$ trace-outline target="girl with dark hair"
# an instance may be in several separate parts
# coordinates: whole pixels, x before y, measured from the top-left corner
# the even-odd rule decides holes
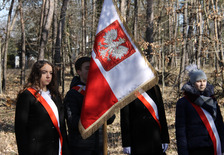
[[[15,130],[16,138],[18,149],[19,154],[30,155],[37,155],[41,154],[46,155],[55,155],[68,154],[67,143],[67,137],[64,118],[64,109],[58,88],[56,80],[56,75],[54,66],[50,62],[43,60],[36,62],[33,66],[31,72],[29,76],[28,81],[24,88],[18,95],[16,107],[15,122]]]

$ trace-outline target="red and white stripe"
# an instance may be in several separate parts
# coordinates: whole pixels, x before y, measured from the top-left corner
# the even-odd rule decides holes
[[[85,95],[86,92],[85,91],[86,86],[82,85],[78,85],[71,88],[77,91],[83,95]]]
[[[202,108],[192,103],[191,103],[192,105],[196,110],[205,126],[208,131],[208,132],[213,143],[214,149],[214,155],[219,155],[223,154],[221,152],[221,143],[219,135],[213,119],[209,112],[208,112]]]
[[[145,92],[141,93],[140,92],[138,93],[137,94],[138,99],[142,102],[151,114],[159,126],[161,130],[161,125],[159,121],[159,117],[157,105],[156,104],[150,96]]]
[[[48,113],[53,123],[59,134],[59,153],[57,154],[62,155],[62,148],[63,140],[62,135],[60,131],[60,126],[59,115],[58,110],[54,102],[51,98],[48,93],[42,92],[40,95],[42,96],[37,96],[36,94],[36,90],[32,88],[28,88],[27,90],[31,92],[35,97],[44,107]]]

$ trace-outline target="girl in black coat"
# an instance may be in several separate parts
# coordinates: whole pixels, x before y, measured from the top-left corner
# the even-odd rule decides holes
[[[15,121],[15,130],[16,138],[18,149],[18,153],[21,155],[57,155],[68,154],[68,150],[66,132],[64,117],[64,109],[61,100],[60,95],[57,88],[56,81],[55,71],[53,65],[47,61],[41,60],[43,61],[38,61],[34,64],[29,77],[28,82],[25,87],[18,95],[16,108]]]
[[[194,68],[190,67],[189,72],[190,80],[184,85],[182,89],[184,92],[184,97],[178,100],[176,107],[176,120],[175,124],[176,130],[176,134],[178,153],[180,155],[201,155],[199,154],[208,155],[221,155],[224,150],[224,132],[223,121],[219,107],[216,100],[214,96],[214,90],[213,86],[207,83],[207,78],[204,72],[201,70],[196,69],[196,66],[192,67]],[[212,141],[213,138],[212,133],[217,133],[216,142]],[[215,130],[209,130],[209,126],[213,123]],[[214,144],[218,142],[219,145],[215,146]],[[205,121],[206,119],[211,121],[206,122]],[[213,131],[215,132],[208,132]]]

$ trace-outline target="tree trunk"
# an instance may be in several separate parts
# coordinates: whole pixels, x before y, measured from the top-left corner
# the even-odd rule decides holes
[[[93,47],[94,42],[95,38],[96,28],[97,27],[96,22],[96,14],[97,16],[96,7],[96,0],[92,0],[92,6],[93,10],[92,19],[92,24],[91,39],[91,43],[92,43],[91,47]]]
[[[87,10],[86,5],[86,0],[82,0],[82,55],[86,55],[86,8]]]
[[[140,1],[136,0],[134,2],[134,22],[133,26],[134,24],[133,31],[135,41],[139,40],[138,39],[138,30],[137,32],[138,28],[138,10],[139,2]]]
[[[45,10],[44,12],[46,1],[47,0],[42,0],[41,12],[40,19],[39,29],[38,38],[38,42],[40,45],[40,40],[42,32],[43,22],[44,18],[44,14]]]
[[[124,21],[126,21],[126,19],[127,15],[126,17],[127,11],[127,3],[126,5],[127,1],[125,0],[121,0],[121,10],[120,8],[121,12],[121,16],[123,17]]]
[[[203,23],[202,18],[202,14],[201,5],[199,3],[201,2],[198,2],[198,7],[197,11],[198,19],[197,25],[198,31],[198,44],[197,48],[196,61],[197,59],[196,63],[199,69],[201,66],[201,62],[200,64],[201,59],[201,55],[202,39],[202,32],[203,34],[202,28],[203,24],[202,26]]]
[[[169,20],[168,28],[169,36],[169,55],[168,53],[169,57],[172,53],[173,51],[172,40],[173,42],[173,27],[174,19],[173,15],[174,17],[173,13],[172,8],[173,10],[173,4],[172,3],[168,3],[168,8],[170,5],[170,9],[168,10],[168,14],[169,18],[168,16]],[[164,66],[166,66],[170,65],[170,64],[169,60],[170,61],[169,59],[167,64],[169,64]]]
[[[5,92],[6,88],[6,82],[7,76],[6,78],[7,67],[7,63],[8,47],[10,35],[10,25],[12,12],[14,3],[14,0],[12,0],[11,3],[9,10],[7,23],[6,30],[5,43],[5,47],[3,53],[4,54],[3,61],[3,73],[2,88],[3,92]]]
[[[196,12],[193,10],[196,10],[192,7],[196,5],[195,2],[195,0],[191,0],[190,4],[188,5],[189,11],[190,9],[189,14],[189,26],[187,36],[187,43],[186,47],[188,52],[188,57],[192,58],[190,59],[189,59],[188,63],[195,63],[196,60],[194,59],[196,59],[194,51],[194,36],[193,32],[194,34],[194,29],[195,25],[193,24],[196,22],[194,22],[196,19]]]
[[[55,57],[54,55],[55,61],[55,65],[57,66],[58,74],[57,72],[58,83],[61,84],[61,54],[62,40],[64,37],[64,30],[66,14],[67,9],[67,5],[69,0],[63,0],[63,2],[61,10],[60,18],[58,27],[56,43],[55,50]]]
[[[130,11],[131,1],[130,0],[126,0],[127,7],[126,14],[126,22],[128,23],[130,20]]]
[[[178,89],[179,91],[182,86],[183,76],[184,78],[185,63],[186,59],[185,61],[186,51],[186,47],[187,37],[186,39],[187,35],[187,24],[188,10],[187,12],[188,4],[188,0],[185,1],[184,10],[184,15],[183,30],[183,39],[182,48],[181,59],[180,66],[179,79],[179,83],[178,85],[179,89]]]
[[[25,40],[26,40],[25,31],[25,26],[23,16],[22,0],[18,0],[19,4],[20,8],[19,6],[20,14],[21,30],[21,35],[22,33],[21,38],[22,45],[21,58],[21,77],[20,84],[23,85],[25,84],[25,67],[26,61],[25,63],[26,48],[24,47],[26,47],[25,43],[26,45]]]
[[[54,6],[55,10],[54,8],[53,18],[52,31],[52,63],[56,62],[55,61],[54,59],[55,51],[56,42],[57,34],[57,21],[58,23],[57,16],[57,11],[56,13],[57,8],[58,4],[57,6],[58,0],[54,0]]]
[[[146,51],[147,53],[147,57],[150,58],[151,58],[152,49],[150,44],[153,43],[153,0],[148,0],[147,2],[146,17],[146,24],[147,22],[146,29],[146,42],[148,42],[149,43],[148,48]]]
[[[44,23],[43,23],[41,36],[40,43],[40,48],[39,53],[38,60],[43,60],[44,58],[44,54],[48,39],[48,33],[50,29],[52,22],[54,10],[54,0],[47,0],[46,3],[45,8],[44,19]]]
[[[2,94],[2,62],[0,65],[0,94]],[[2,45],[2,37],[0,34],[0,60],[2,60],[2,47],[1,49]]]
[[[173,49],[174,53],[172,54],[171,67],[176,67],[177,65],[177,58],[176,54],[177,48],[177,40],[178,26],[179,25],[178,22],[179,18],[179,14],[175,13],[175,18],[174,16],[175,20],[174,18],[175,22],[174,33],[174,40],[175,40],[173,45]],[[180,9],[179,8],[179,0],[176,0],[176,10]]]
[[[66,35],[67,44],[68,54],[70,69],[70,73],[72,76],[76,75],[74,73],[73,62],[72,54],[73,54],[71,41],[72,41],[71,35],[70,22],[70,20],[67,24],[67,31],[69,34],[70,35]]]

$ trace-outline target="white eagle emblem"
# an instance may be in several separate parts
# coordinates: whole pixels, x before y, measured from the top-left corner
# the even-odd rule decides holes
[[[105,45],[103,45],[100,43],[99,42],[100,48],[103,47],[106,49],[101,49],[99,50],[100,56],[102,56],[104,59],[106,56],[107,60],[110,60],[109,55],[110,57],[110,55],[116,59],[121,59],[126,53],[127,55],[128,49],[128,48],[124,46],[120,45],[123,43],[125,43],[125,39],[121,38],[120,37],[118,41],[114,41],[116,38],[117,40],[117,30],[113,29],[109,30],[111,31],[106,32],[104,36],[102,37],[106,40],[103,42],[107,44]]]

